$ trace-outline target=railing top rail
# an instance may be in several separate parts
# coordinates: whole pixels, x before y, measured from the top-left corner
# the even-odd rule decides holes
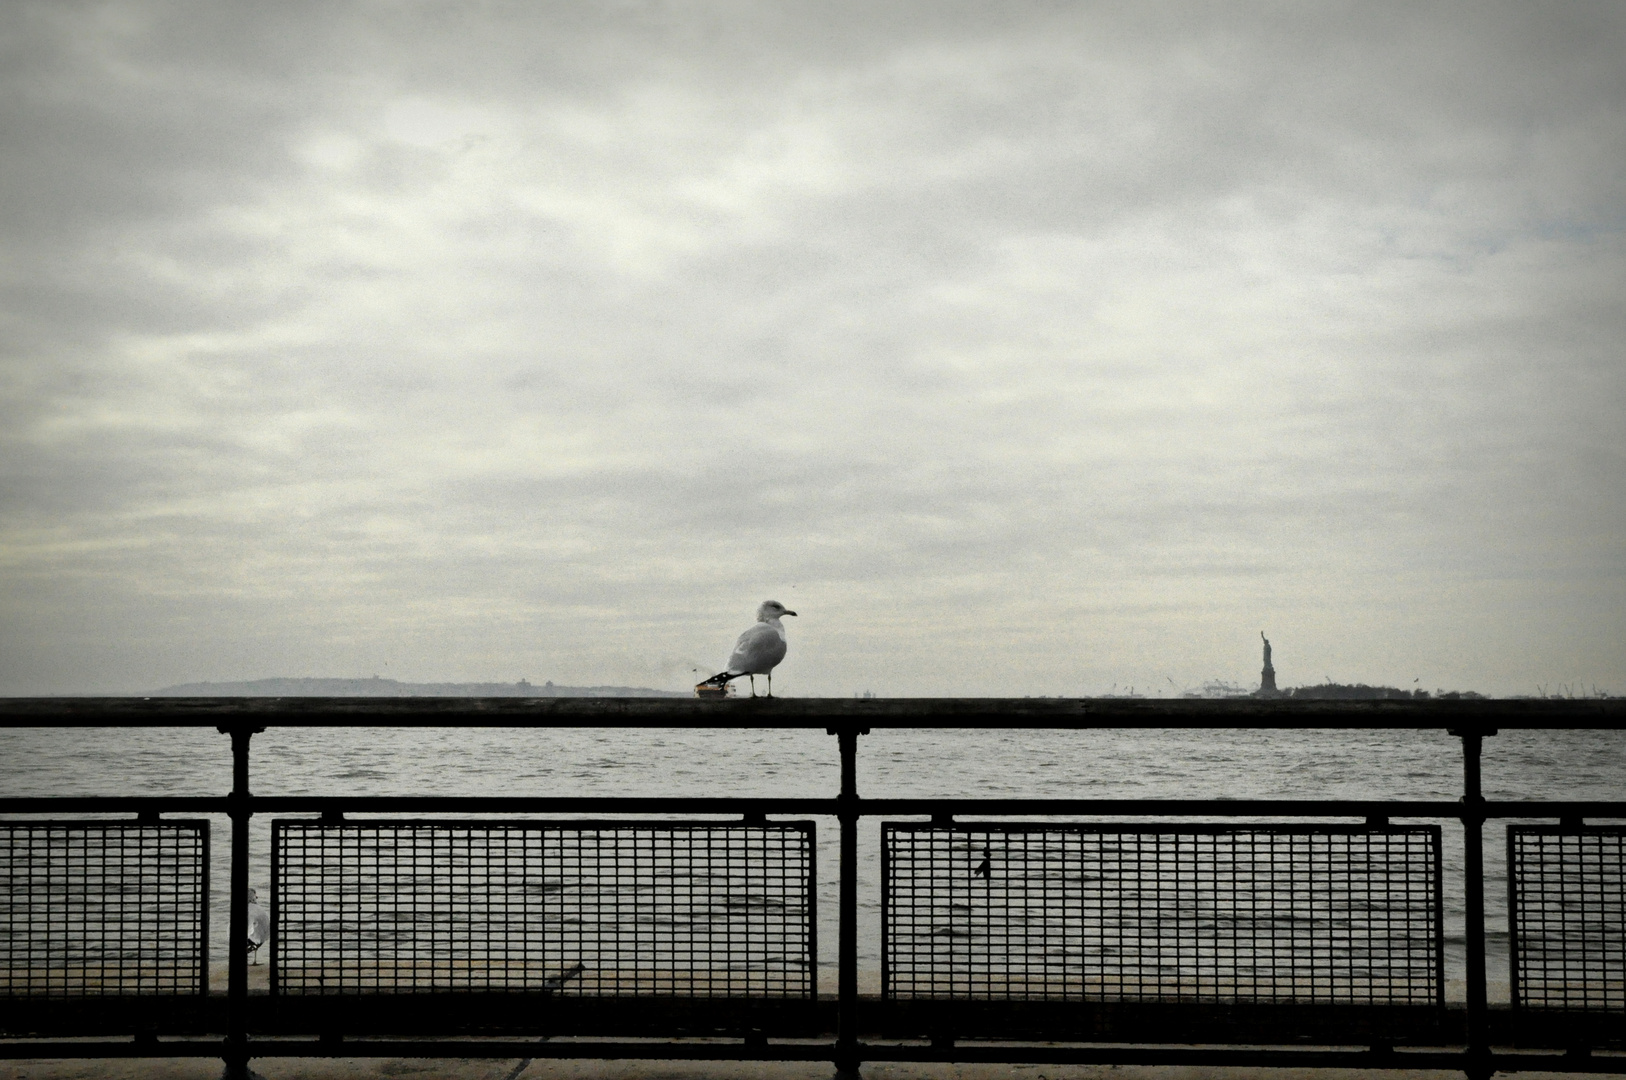
[[[1626,699],[1445,699],[1375,700],[1061,698],[914,698],[880,699],[804,698],[707,700],[678,698],[318,698],[57,697],[0,699],[0,727],[410,727],[589,728],[634,727],[784,729],[806,728],[1171,729],[1626,729]]]
[[[1038,798],[904,798],[862,798],[858,812],[865,817],[954,815],[962,817],[1105,816],[1133,818],[1208,816],[1229,817],[1381,817],[1407,819],[1460,819],[1466,812],[1485,819],[1553,818],[1626,819],[1626,801],[1488,801],[1471,805],[1458,801],[1234,799],[1157,800]],[[468,813],[514,814],[775,815],[835,815],[846,805],[836,797],[769,797],[747,796],[685,797],[549,796],[397,796],[269,795],[249,798],[255,813],[463,814]],[[237,804],[228,796],[62,796],[0,797],[0,815],[83,813],[229,813]]]

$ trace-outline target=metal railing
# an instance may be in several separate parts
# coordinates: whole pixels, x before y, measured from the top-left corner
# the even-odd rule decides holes
[[[1063,1000],[1128,1002],[1446,1004],[1440,827],[952,823],[952,825],[889,823],[883,827],[882,995],[889,999]]]
[[[17,699],[0,702],[0,727],[214,727],[231,739],[233,788],[226,796],[0,798],[0,1057],[220,1057],[239,1076],[253,1057],[379,1056],[825,1060],[852,1074],[864,1060],[1355,1067],[1624,1072],[1623,842],[1626,801],[1485,801],[1479,780],[1482,742],[1502,729],[1622,729],[1626,701],[1380,701],[453,699]],[[1463,745],[1461,801],[860,797],[855,776],[861,736],[876,728],[1446,729]],[[819,728],[835,736],[841,787],[832,797],[256,796],[249,791],[252,737],[269,726]],[[1551,822],[1507,826],[1511,1004],[1493,1011],[1487,998],[1484,825],[1513,818]],[[268,993],[252,995],[240,929],[249,924],[249,822],[272,817]],[[211,993],[207,979],[209,835],[204,813],[230,818],[230,948],[225,993]],[[859,821],[881,820],[880,994],[859,994]],[[1464,845],[1465,1001],[1447,1002],[1441,857],[1445,821],[1460,827]],[[818,993],[815,818],[835,819],[838,856],[835,994]]]
[[[817,990],[813,894],[814,831],[812,823],[535,822],[497,821],[276,821],[272,835],[271,995],[520,990],[589,997],[812,998]]]

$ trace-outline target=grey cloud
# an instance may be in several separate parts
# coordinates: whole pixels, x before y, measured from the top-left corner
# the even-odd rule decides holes
[[[1181,641],[1193,681],[1216,675],[1231,622],[1296,626],[1304,644],[1384,665],[1392,650],[1348,651],[1349,625],[1484,653],[1451,669],[1491,690],[1510,666],[1584,662],[1599,683],[1626,669],[1618,620],[1622,395],[1623,17],[1601,5],[1535,18],[1516,8],[1131,8],[930,5],[919,8],[220,6],[118,4],[13,8],[0,188],[21,212],[0,226],[6,276],[0,549],[12,576],[2,688],[70,687],[76,663],[128,685],[327,671],[243,669],[254,662],[361,664],[391,652],[402,676],[628,682],[629,656],[697,656],[760,595],[795,585],[833,620],[802,629],[803,687],[845,693],[847,678],[929,692],[1074,692],[1131,680],[1149,641]],[[1454,627],[1543,594],[1576,628],[1515,661],[1504,628],[1465,639]]]

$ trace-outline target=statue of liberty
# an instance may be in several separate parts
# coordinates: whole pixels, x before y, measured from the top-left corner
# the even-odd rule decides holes
[[[1266,697],[1277,696],[1278,692],[1275,681],[1275,673],[1272,663],[1272,646],[1261,630],[1261,636],[1263,643],[1263,666],[1261,676],[1261,685],[1257,696]]]

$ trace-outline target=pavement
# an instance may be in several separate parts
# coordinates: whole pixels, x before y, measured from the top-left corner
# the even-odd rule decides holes
[[[835,1071],[829,1063],[695,1062],[562,1060],[367,1058],[303,1059],[254,1059],[253,1073],[268,1080],[596,1080],[832,1080]],[[1210,1067],[1061,1066],[1053,1065],[947,1065],[931,1063],[875,1063],[862,1066],[862,1080],[1463,1080],[1460,1072],[1426,1070],[1256,1069]],[[86,1059],[0,1061],[1,1080],[221,1080],[222,1064],[217,1058],[90,1060]],[[268,966],[263,964],[249,967],[250,992],[265,992]],[[1518,1073],[1521,1080],[1553,1080],[1578,1074]],[[224,964],[216,974],[218,986],[226,984]]]
[[[691,1062],[427,1059],[255,1059],[254,1074],[269,1080],[608,1080],[833,1080],[833,1070],[828,1063]],[[999,1066],[884,1063],[863,1066],[862,1080],[1381,1080],[1463,1080],[1460,1072],[1427,1070],[1257,1069],[1194,1067],[1007,1065]],[[113,1061],[0,1061],[0,1076],[17,1080],[220,1080],[222,1064],[216,1059],[153,1059]],[[1578,1074],[1522,1072],[1520,1080],[1553,1080]]]

